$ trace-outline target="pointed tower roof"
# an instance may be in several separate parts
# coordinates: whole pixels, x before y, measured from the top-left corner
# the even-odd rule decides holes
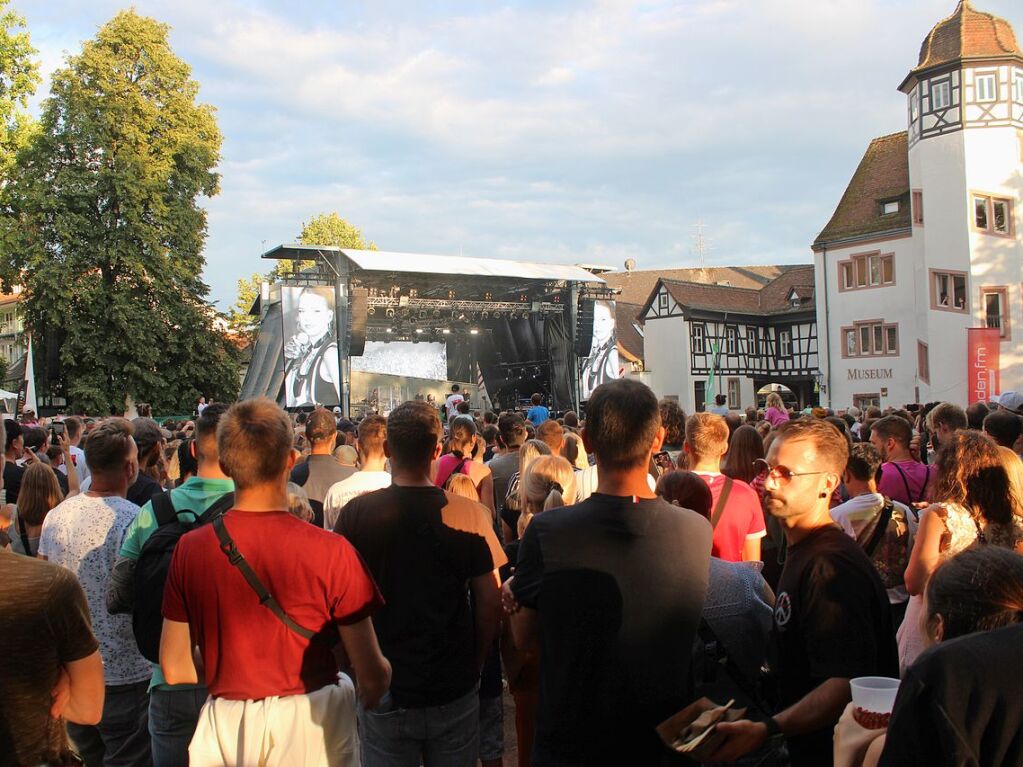
[[[917,67],[912,70],[900,86],[900,91],[924,72],[966,59],[983,59],[1012,57],[1023,58],[1014,32],[1009,22],[992,14],[976,10],[969,0],[961,0],[952,14],[938,22],[925,38],[921,46]]]

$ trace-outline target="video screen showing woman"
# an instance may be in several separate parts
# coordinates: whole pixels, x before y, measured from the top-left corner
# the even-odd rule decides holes
[[[336,333],[334,325],[334,290],[328,286],[282,289],[282,309],[284,326],[285,386],[285,407],[299,407],[319,404],[332,406],[340,403],[340,377]]]

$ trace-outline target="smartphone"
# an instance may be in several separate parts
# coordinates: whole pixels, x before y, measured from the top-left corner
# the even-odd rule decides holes
[[[654,464],[663,469],[673,469],[675,467],[670,455],[667,451],[661,451],[653,455]]]

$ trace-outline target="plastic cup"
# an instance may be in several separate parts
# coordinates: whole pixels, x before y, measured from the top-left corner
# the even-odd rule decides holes
[[[899,679],[883,677],[860,677],[850,680],[852,700],[854,707],[862,709],[867,712],[882,714],[891,714],[896,696],[900,683]]]

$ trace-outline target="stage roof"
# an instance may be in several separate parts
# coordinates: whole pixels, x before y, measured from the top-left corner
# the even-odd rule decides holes
[[[279,245],[263,254],[261,258],[300,260],[309,259],[317,253],[343,253],[359,270],[398,273],[520,278],[549,281],[553,280],[605,284],[602,278],[578,266],[456,256],[419,254],[370,250],[343,249],[332,246],[321,246],[298,244]]]

